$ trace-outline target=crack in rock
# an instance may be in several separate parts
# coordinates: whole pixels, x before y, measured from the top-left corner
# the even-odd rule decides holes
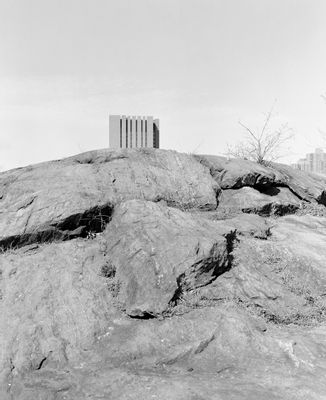
[[[238,241],[236,230],[224,235],[226,239],[227,243],[226,250],[227,248],[227,262],[223,264],[220,263],[219,260],[214,257],[207,258],[204,262],[202,260],[192,266],[190,270],[185,272],[176,278],[177,288],[169,302],[170,307],[176,306],[181,299],[183,295],[187,290],[191,290],[200,287],[207,286],[220,276],[231,269],[233,265],[233,252],[235,243]],[[199,275],[207,270],[211,270],[213,268],[213,273],[211,279],[203,284],[192,285],[192,281],[194,280],[194,274]],[[195,268],[201,263],[201,267],[199,269]]]
[[[111,219],[114,206],[110,204],[104,204],[106,205],[96,206],[87,210],[82,213],[78,213],[70,216],[58,222],[47,225],[35,232],[27,232],[23,234],[6,237],[0,240],[0,249],[2,252],[19,248],[29,244],[53,242],[54,240],[63,241],[70,240],[79,237],[86,238],[93,234],[102,232]]]

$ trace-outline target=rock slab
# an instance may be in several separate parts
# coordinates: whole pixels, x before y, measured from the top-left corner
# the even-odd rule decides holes
[[[105,239],[108,244],[106,251],[112,264],[116,270],[116,278],[123,283],[119,298],[129,315],[141,317],[158,315],[163,313],[180,292],[208,284],[220,274],[230,267],[230,255],[235,237],[235,230],[231,227],[223,227],[220,223],[212,221],[202,221],[191,214],[159,204],[134,200],[124,203],[117,207],[105,235]]]

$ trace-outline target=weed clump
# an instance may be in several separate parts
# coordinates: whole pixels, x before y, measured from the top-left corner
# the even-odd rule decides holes
[[[299,209],[296,211],[296,215],[302,216],[305,215],[309,215],[321,217],[326,217],[326,208],[324,205],[320,204],[316,204],[312,203],[302,202]]]
[[[117,297],[120,291],[121,287],[121,282],[117,279],[116,274],[116,268],[114,264],[109,260],[108,260],[101,266],[99,275],[107,280],[106,285],[108,286],[107,287],[113,298]]]
[[[109,261],[105,261],[107,262],[103,265],[101,267],[100,275],[105,278],[114,278],[116,273],[116,267]]]

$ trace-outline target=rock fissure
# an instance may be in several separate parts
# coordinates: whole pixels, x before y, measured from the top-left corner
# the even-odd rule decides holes
[[[113,210],[113,205],[109,204],[106,204],[101,206],[96,206],[82,213],[77,213],[66,218],[61,221],[50,224],[34,232],[26,232],[20,235],[15,235],[4,238],[0,240],[0,249],[2,252],[19,248],[28,245],[36,243],[44,243],[56,241],[64,241],[73,239],[78,237],[85,238],[92,238],[94,234],[102,232],[110,220]]]
[[[210,284],[220,276],[231,269],[233,265],[233,252],[235,244],[238,240],[236,230],[224,235],[227,243],[226,248],[227,253],[226,262],[221,259],[217,259],[214,257],[210,257],[204,260],[201,260],[196,263],[187,271],[178,276],[176,280],[177,288],[169,302],[169,306],[172,307],[177,306],[180,301],[182,300],[183,296],[187,291],[206,286]],[[205,272],[211,271],[213,269],[210,279],[205,278],[203,282],[199,279],[200,275],[205,276]]]
[[[214,333],[207,339],[202,341],[197,347],[194,352],[194,354],[199,354],[203,352],[215,338],[215,334]]]
[[[40,370],[44,365],[47,360],[48,357],[44,357],[40,362],[36,369],[36,370]]]
[[[286,204],[272,203],[272,202],[266,204],[259,208],[257,207],[251,207],[243,208],[240,210],[244,213],[252,213],[265,217],[273,215],[274,216],[282,216],[295,213],[299,208],[299,206],[291,204]]]

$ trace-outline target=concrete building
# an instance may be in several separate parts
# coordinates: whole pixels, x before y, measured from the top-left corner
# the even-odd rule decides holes
[[[317,148],[314,153],[307,153],[306,158],[300,159],[299,159],[297,163],[291,165],[293,168],[304,171],[308,172],[326,174],[326,153],[324,153],[322,149],[318,148]]]
[[[159,120],[150,116],[144,117],[136,116],[110,115],[109,120],[109,147],[112,148],[159,148]]]

